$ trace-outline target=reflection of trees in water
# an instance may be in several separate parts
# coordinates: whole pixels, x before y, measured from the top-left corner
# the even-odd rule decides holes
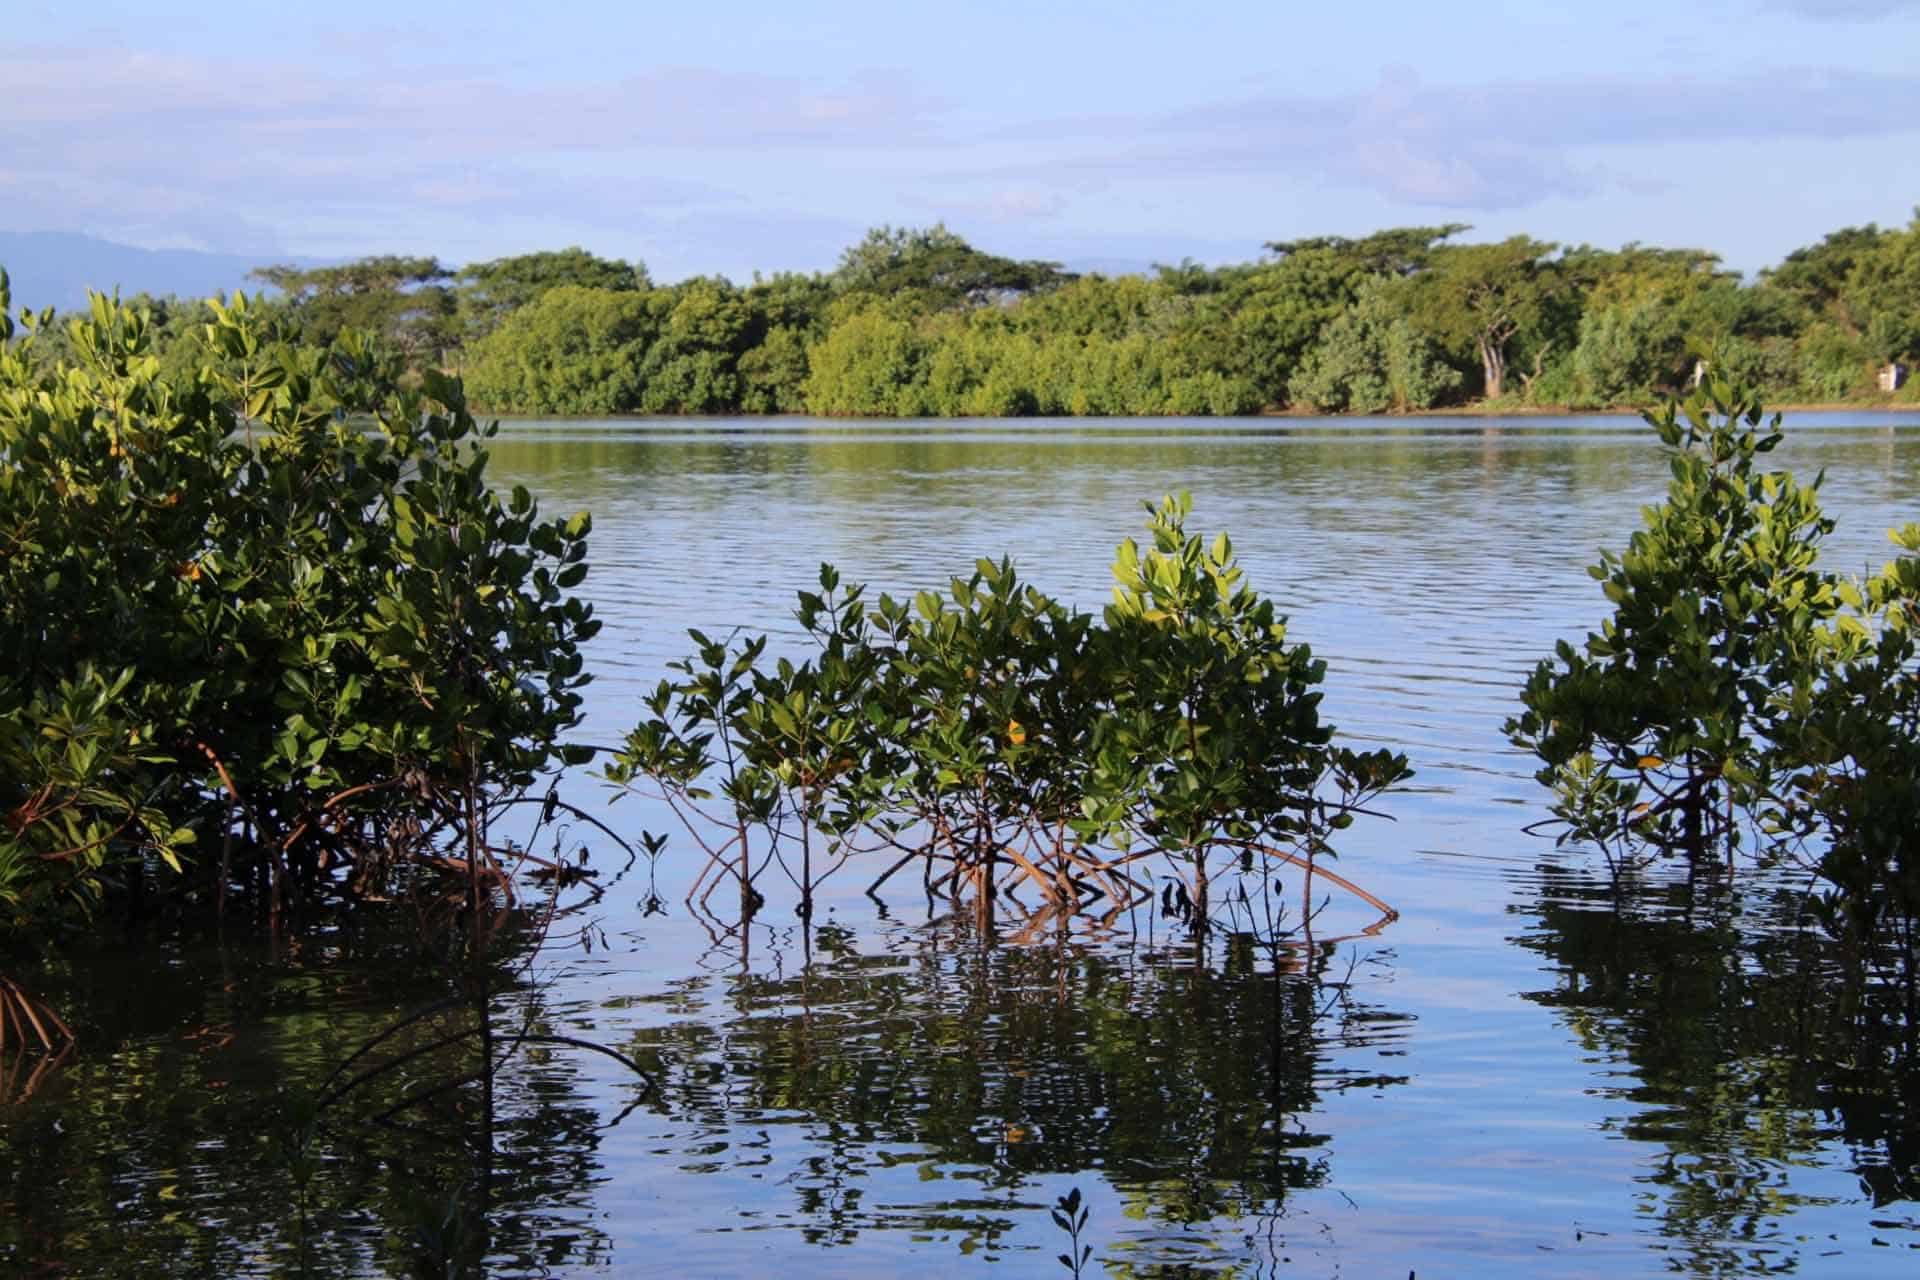
[[[982,471],[1005,478],[1015,487],[1055,484],[1062,473],[1076,473],[1094,485],[1110,474],[1188,472],[1202,468],[1340,497],[1356,492],[1355,475],[1364,475],[1370,513],[1391,518],[1399,499],[1424,499],[1439,489],[1476,494],[1496,475],[1561,474],[1574,489],[1616,493],[1631,486],[1632,463],[1643,453],[1635,439],[1607,441],[1543,432],[1501,438],[1500,448],[1454,426],[1412,426],[1333,431],[1277,426],[1226,434],[1169,423],[1151,431],[1129,422],[1117,429],[1008,430],[1004,424],[959,426],[929,421],[863,430],[837,423],[810,430],[759,430],[748,419],[746,427],[653,424],[636,431],[555,430],[554,438],[542,438],[540,427],[521,427],[490,443],[496,471],[598,507],[632,493],[635,479],[697,481],[674,495],[676,502],[725,514],[733,501],[734,486],[705,481],[736,480],[749,485],[794,486],[836,501],[841,514],[858,520],[877,494],[898,504],[937,501],[946,512],[993,504],[1000,489],[978,487]],[[1129,503],[1144,496],[1128,481],[1121,491]]]
[[[396,1019],[396,1009],[426,1006],[447,993],[444,969],[413,941],[373,940],[342,933],[307,941],[314,964],[295,954],[263,963],[232,952],[178,951],[164,965],[132,965],[112,953],[71,964],[70,983],[100,990],[72,1004],[89,1011],[88,1047],[32,1101],[0,1113],[0,1271],[21,1275],[185,1276],[410,1274],[421,1266],[485,1257],[489,1276],[545,1275],[554,1267],[604,1264],[612,1251],[592,1212],[604,1105],[584,1097],[578,1062],[564,1054],[526,1053],[497,1079],[490,1198],[475,1195],[473,1133],[483,1100],[478,1083],[446,1090],[380,1124],[373,1118],[465,1068],[443,1053],[427,1054],[370,1081],[318,1116],[312,1106],[337,1066]],[[546,1024],[538,992],[510,989],[496,998],[495,1017],[503,1028]],[[391,1048],[423,1045],[472,1011],[457,1007],[421,1023]]]
[[[1637,420],[1625,416],[1601,426],[1588,423],[1562,428],[1515,420],[1490,429],[1443,418],[1332,427],[1267,418],[1256,427],[1194,427],[1189,420],[1036,426],[931,421],[858,425],[845,422],[768,424],[758,419],[691,419],[641,424],[514,424],[490,445],[494,471],[598,509],[634,495],[636,479],[675,480],[674,506],[736,516],[737,487],[720,481],[804,488],[811,499],[834,498],[839,518],[863,520],[869,503],[881,498],[895,514],[916,504],[937,503],[949,513],[984,503],[991,514],[1008,489],[1057,489],[1063,474],[1101,490],[1113,476],[1212,473],[1261,487],[1343,500],[1363,493],[1366,517],[1424,531],[1435,497],[1478,518],[1505,519],[1508,513],[1481,505],[1492,492],[1528,509],[1510,513],[1517,526],[1531,530],[1544,514],[1584,502],[1617,513],[1619,502],[1665,482],[1665,469]],[[1810,430],[1794,438],[1787,463],[1808,471],[1827,467],[1840,482],[1877,480],[1892,501],[1904,491],[1915,453],[1871,432]],[[1127,504],[1146,496],[1135,481],[1119,481]],[[984,469],[1005,482],[982,489],[978,481]],[[1443,556],[1453,550],[1445,539],[1429,550]]]
[[[1343,1041],[1371,1042],[1382,1018],[1328,982],[1326,953],[1307,974],[1245,938],[1216,936],[1208,957],[1181,950],[993,947],[960,918],[915,933],[900,952],[863,956],[846,930],[815,929],[816,964],[796,976],[741,975],[680,981],[673,1025],[635,1037],[638,1052],[668,1064],[654,1105],[699,1134],[681,1154],[686,1171],[767,1167],[807,1243],[844,1245],[875,1229],[957,1236],[964,1252],[1023,1257],[1060,1179],[1109,1181],[1125,1214],[1095,1223],[1097,1249],[1126,1275],[1228,1274],[1243,1237],[1285,1214],[1289,1192],[1330,1182],[1326,1139],[1306,1119],[1328,1089],[1387,1081],[1329,1081],[1327,1058]],[[528,1045],[498,1077],[490,1127],[480,1086],[457,1081],[473,1068],[472,1009],[448,995],[444,961],[408,943],[341,936],[318,963],[187,953],[113,1002],[74,1001],[95,1012],[88,1039],[122,1048],[85,1054],[27,1106],[0,1117],[0,1271],[124,1276],[426,1274],[533,1275],[610,1265],[616,1255],[597,1218],[608,1098],[586,1085],[577,1053]],[[523,1028],[565,1030],[579,1015],[548,1009],[540,991],[495,982],[496,1045]],[[914,1167],[930,1193],[904,1204],[884,1169]],[[436,1009],[359,1057],[406,1007]],[[491,1157],[489,1195],[475,1190],[483,1139]],[[75,982],[124,973],[111,956]]]
[[[1634,1081],[1616,1095],[1637,1109],[1616,1122],[1621,1135],[1667,1149],[1656,1168],[1641,1179],[1649,1189],[1642,1206],[1680,1246],[1688,1269],[1713,1274],[1789,1263],[1799,1251],[1790,1220],[1797,1208],[1832,1202],[1794,1190],[1793,1168],[1832,1165],[1831,1143],[1846,1144],[1863,1191],[1878,1205],[1920,1198],[1920,1070],[1898,993],[1865,979],[1822,938],[1800,927],[1802,885],[1756,877],[1737,889],[1680,879],[1622,885],[1617,895],[1605,876],[1546,865],[1531,898],[1513,909],[1536,922],[1518,941],[1557,966],[1559,985],[1527,997],[1557,1010],[1588,1051],[1609,1061],[1630,1063]]]
[[[1224,963],[1196,963],[1190,953],[981,946],[957,917],[922,933],[906,951],[863,957],[846,950],[791,978],[751,974],[714,980],[715,1009],[635,1036],[629,1052],[662,1063],[662,1102],[671,1113],[714,1133],[797,1125],[807,1153],[789,1179],[810,1239],[846,1243],[866,1229],[965,1229],[985,1241],[1042,1205],[1035,1179],[1063,1174],[1108,1180],[1139,1219],[1175,1225],[1276,1214],[1292,1191],[1328,1183],[1327,1137],[1307,1127],[1327,1083],[1327,1053],[1335,1041],[1379,1031],[1379,1017],[1306,973],[1273,971],[1262,948],[1229,941]],[[868,1208],[860,1185],[868,1173],[905,1163],[918,1165],[922,1181],[948,1187],[916,1207]],[[770,1157],[751,1147],[723,1158],[742,1167]]]

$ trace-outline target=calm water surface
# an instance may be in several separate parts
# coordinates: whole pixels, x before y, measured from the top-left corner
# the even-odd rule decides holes
[[[1499,732],[1533,661],[1599,620],[1605,601],[1584,570],[1664,492],[1665,467],[1649,430],[1629,419],[849,424],[743,421],[510,424],[495,446],[494,478],[528,484],[552,510],[595,513],[593,597],[608,626],[594,643],[588,740],[616,741],[693,627],[766,631],[796,647],[790,601],[822,562],[898,595],[1006,553],[1044,590],[1097,609],[1116,541],[1139,531],[1143,500],[1190,489],[1198,528],[1230,530],[1254,586],[1277,598],[1330,669],[1324,710],[1351,740],[1406,750],[1419,777],[1342,845],[1341,870],[1402,911],[1392,926],[1313,957],[1271,957],[1228,935],[1201,947],[1144,908],[1110,935],[993,942],[907,887],[876,908],[854,870],[834,882],[809,940],[778,893],[740,948],[680,902],[697,860],[683,837],[619,882],[599,908],[593,945],[551,947],[523,999],[552,1030],[619,1047],[660,1076],[659,1096],[642,1102],[614,1064],[584,1054],[537,1055],[510,1080],[491,1275],[1065,1275],[1048,1206],[1071,1186],[1087,1197],[1093,1275],[1545,1276],[1687,1274],[1902,1275],[1920,1266],[1920,1157],[1914,1128],[1830,1027],[1790,918],[1791,887],[1725,896],[1671,881],[1616,899],[1597,864],[1521,831],[1545,813],[1529,767]],[[0,1247],[27,1275],[405,1272],[409,1235],[390,1206],[410,1193],[394,1165],[329,1155],[360,1197],[339,1193],[299,1239],[286,1157],[265,1136],[299,1104],[270,1088],[291,1060],[323,1071],[411,997],[378,946],[341,936],[298,956],[192,949],[132,982],[105,960],[70,975],[69,999],[96,1009],[89,1053],[0,1120],[0,1148],[15,1214]],[[1834,566],[1878,567],[1887,525],[1920,518],[1920,418],[1799,416],[1782,460],[1804,475],[1825,468]],[[605,813],[620,830],[669,830],[667,815],[631,797]],[[606,791],[582,777],[568,794],[600,813]]]

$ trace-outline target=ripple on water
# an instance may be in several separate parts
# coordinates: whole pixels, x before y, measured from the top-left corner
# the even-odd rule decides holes
[[[1733,896],[1664,866],[1618,887],[1592,859],[1522,831],[1544,815],[1530,764],[1500,732],[1529,669],[1559,638],[1581,638],[1605,610],[1587,565],[1625,539],[1666,475],[1643,427],[1604,419],[871,425],[790,421],[511,425],[497,443],[492,475],[596,516],[589,591],[607,627],[592,648],[587,738],[617,739],[693,628],[771,632],[775,648],[798,649],[792,597],[826,559],[878,590],[936,589],[980,555],[1011,555],[1029,581],[1084,609],[1106,600],[1113,543],[1140,530],[1142,500],[1191,489],[1197,528],[1230,530],[1249,575],[1329,665],[1325,711],[1356,742],[1408,751],[1419,778],[1342,843],[1338,869],[1401,911],[1389,928],[1330,893],[1316,952],[1260,948],[1232,921],[1201,946],[1149,908],[1063,937],[1003,917],[998,944],[904,873],[876,905],[852,871],[831,883],[808,929],[779,890],[741,944],[680,902],[700,859],[667,813],[576,779],[568,794],[620,829],[675,832],[651,884],[644,862],[609,886],[590,951],[574,936],[505,1002],[536,1025],[619,1049],[659,1082],[649,1096],[611,1059],[545,1049],[506,1079],[495,1274],[952,1274],[1053,1272],[1063,1242],[1047,1210],[1070,1187],[1085,1193],[1098,1267],[1152,1274],[1541,1276],[1654,1272],[1874,1274],[1917,1241],[1912,1161],[1887,1134],[1897,1110],[1842,1033],[1839,1000],[1810,982],[1792,877],[1754,879]],[[0,1116],[0,1162],[16,1192],[0,1223],[0,1263],[25,1258],[76,1273],[271,1274],[296,1269],[286,1166],[262,1137],[286,1126],[286,1066],[337,1062],[410,988],[377,951],[333,964],[222,954],[97,985],[121,1049],[72,1068],[55,1091]],[[1913,519],[1920,441],[1913,425],[1803,418],[1784,461],[1826,471],[1834,565],[1878,565],[1885,526]],[[378,1273],[413,1229],[396,1214],[421,1180],[367,1167],[365,1193],[322,1223],[320,1270]]]

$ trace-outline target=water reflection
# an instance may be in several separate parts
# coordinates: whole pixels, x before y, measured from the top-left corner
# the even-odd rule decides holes
[[[1068,1182],[1100,1193],[1096,1242],[1113,1275],[1258,1274],[1260,1230],[1276,1266],[1287,1234],[1316,1230],[1289,1198],[1337,1181],[1317,1110],[1336,1093],[1392,1089],[1402,1078],[1351,1069],[1361,1052],[1400,1044],[1410,1017],[1364,998],[1386,958],[1324,947],[1308,959],[1236,935],[1168,948],[1146,944],[1003,946],[981,939],[964,913],[923,926],[817,927],[812,965],[783,973],[798,949],[793,928],[772,928],[759,968],[676,978],[659,990],[582,1005],[554,975],[504,991],[491,1006],[500,1031],[628,1028],[622,1047],[659,1082],[633,1117],[653,1176],[717,1175],[729,1185],[719,1198],[685,1195],[694,1218],[667,1231],[762,1232],[816,1247],[861,1246],[859,1272],[883,1273],[875,1238],[953,1259],[1036,1258],[1054,1247],[1045,1210]],[[277,956],[180,947],[142,983],[89,1005],[88,1039],[121,1046],[83,1059],[0,1123],[0,1169],[6,1170],[0,1256],[18,1274],[163,1276],[532,1275],[591,1272],[616,1256],[603,1200],[616,1164],[634,1174],[632,1150],[607,1159],[618,1097],[573,1055],[528,1050],[498,1076],[487,1135],[490,1194],[475,1190],[483,1096],[446,1044],[467,1018],[434,958],[411,942],[339,932]],[[76,957],[74,976],[123,972],[124,956]],[[395,1037],[396,1010],[427,1010]]]
[[[560,959],[513,999],[541,1025],[625,1048],[662,1076],[661,1108],[638,1108],[617,1066],[566,1052],[526,1056],[503,1083],[496,1198],[482,1222],[456,1202],[466,1153],[340,1122],[315,1172],[304,1234],[284,1145],[291,1104],[394,1016],[448,994],[405,947],[344,934],[277,958],[238,948],[72,950],[36,990],[87,1019],[82,1052],[0,1119],[0,1273],[34,1275],[409,1275],[423,1260],[423,1230],[448,1245],[485,1233],[488,1274],[975,1274],[989,1257],[1011,1274],[1061,1274],[1048,1205],[1073,1184],[1087,1193],[1097,1268],[1111,1275],[1525,1276],[1672,1271],[1888,1274],[1916,1255],[1916,1088],[1914,1018],[1792,930],[1792,885],[1752,886],[1730,900],[1683,882],[1650,882],[1616,905],[1608,885],[1520,836],[1541,795],[1499,730],[1530,663],[1605,611],[1584,566],[1626,536],[1668,477],[1647,432],[1633,422],[1427,421],[890,426],[788,423],[509,427],[490,474],[533,487],[550,510],[594,510],[592,596],[608,627],[593,647],[588,739],[617,739],[692,627],[788,632],[793,591],[827,559],[880,590],[935,586],[978,554],[1013,554],[1026,577],[1077,606],[1100,606],[1114,542],[1139,528],[1141,500],[1188,488],[1207,527],[1230,529],[1253,582],[1292,614],[1289,633],[1330,661],[1326,710],[1353,742],[1410,752],[1420,783],[1344,853],[1340,868],[1404,912],[1386,939],[1342,946],[1304,973],[1240,942],[1196,961],[1153,940],[983,947],[963,920],[909,927],[844,901],[803,972],[796,923],[765,914],[747,972],[680,905],[694,868],[670,848],[656,884],[609,894],[602,922],[616,948]],[[1782,460],[1806,475],[1824,467],[1837,568],[1879,564],[1887,526],[1920,517],[1920,429],[1797,417]],[[630,835],[672,823],[580,782],[568,794]],[[399,1072],[356,1099],[360,1121],[398,1100]]]
[[[85,1014],[84,1051],[29,1101],[0,1113],[0,1272],[28,1276],[317,1276],[455,1274],[534,1275],[603,1263],[612,1247],[592,1204],[601,1173],[595,1151],[609,1116],[604,1092],[587,1097],[576,1060],[556,1053],[525,1053],[498,1075],[492,1110],[490,1192],[479,1191],[474,1164],[483,1097],[450,1045],[431,1045],[468,1012],[456,1005],[386,1041],[380,1057],[354,1056],[407,1010],[445,1005],[449,992],[443,964],[412,938],[342,929],[282,951],[177,945],[150,938],[97,955],[76,947],[54,995]],[[541,993],[524,986],[495,998],[495,1017],[505,1027],[544,1025]],[[341,1065],[395,1064],[322,1107]]]
[[[1128,1232],[1101,1220],[1097,1237],[1244,1233],[1249,1222],[1285,1213],[1291,1194],[1336,1180],[1327,1137],[1313,1117],[1328,1092],[1392,1087],[1399,1077],[1349,1074],[1343,1065],[1357,1050],[1396,1043],[1407,1016],[1362,1000],[1345,981],[1348,957],[1322,949],[1307,973],[1242,937],[1215,944],[1212,956],[1121,947],[983,945],[967,913],[921,928],[893,932],[879,950],[831,924],[817,931],[815,965],[800,972],[713,975],[674,985],[670,999],[615,998],[609,1006],[630,1012],[666,1003],[656,1024],[633,1033],[627,1051],[661,1073],[664,1108],[690,1130],[677,1155],[685,1172],[752,1178],[758,1188],[738,1193],[742,1224],[796,1230],[809,1243],[847,1246],[875,1232],[951,1235],[960,1251],[993,1248],[1017,1226],[1044,1231],[1043,1204],[1062,1177],[1107,1185],[1126,1209]]]
[[[1660,1148],[1640,1182],[1637,1206],[1693,1274],[1724,1274],[1791,1266],[1809,1253],[1800,1214],[1866,1197],[1879,1208],[1920,1194],[1920,1064],[1900,994],[1871,980],[1808,927],[1802,910],[1804,882],[1758,874],[1731,891],[1717,880],[1679,876],[1617,885],[1598,872],[1548,864],[1513,911],[1530,922],[1518,943],[1550,961],[1557,984],[1526,996],[1554,1010],[1613,1079],[1601,1092],[1618,1107],[1606,1127],[1624,1138]],[[1920,1219],[1908,1209],[1876,1222],[1903,1247],[1920,1247]],[[1857,1188],[1806,1174],[1835,1163],[1852,1171]]]

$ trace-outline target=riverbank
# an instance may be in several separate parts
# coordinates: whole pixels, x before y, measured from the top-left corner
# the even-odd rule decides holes
[[[855,424],[922,422],[1073,422],[1115,420],[1202,422],[1223,419],[1340,420],[1360,423],[1415,419],[1457,419],[1500,418],[1523,419],[1613,417],[1638,420],[1643,409],[1623,406],[1596,408],[1493,402],[1478,402],[1464,405],[1375,413],[1325,412],[1306,407],[1272,408],[1249,414],[1225,415],[1195,414],[1105,414],[1049,415],[1026,414],[930,416],[926,415],[842,415],[795,412],[748,414],[725,412],[703,413],[583,413],[577,414],[510,412],[479,406],[476,412],[505,424],[670,421],[744,421],[757,422],[828,421]],[[1920,417],[1920,401],[1896,396],[1872,401],[1790,402],[1768,406],[1768,411],[1789,415],[1854,413]]]

